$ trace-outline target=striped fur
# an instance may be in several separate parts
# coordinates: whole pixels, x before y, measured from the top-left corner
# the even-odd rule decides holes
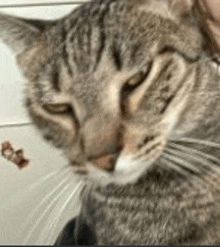
[[[26,92],[26,106],[30,116],[44,138],[63,151],[76,175],[88,182],[88,187],[82,196],[84,204],[81,215],[96,232],[99,245],[150,245],[205,244],[219,244],[219,171],[220,159],[219,155],[220,141],[220,88],[218,71],[213,65],[213,45],[202,26],[200,16],[196,11],[194,1],[176,0],[97,0],[83,4],[65,17],[52,21],[25,20],[0,14],[0,36],[5,43],[9,45],[16,54],[18,63],[28,80]],[[96,167],[94,161],[107,154],[115,155],[116,163],[114,172],[108,172]]]

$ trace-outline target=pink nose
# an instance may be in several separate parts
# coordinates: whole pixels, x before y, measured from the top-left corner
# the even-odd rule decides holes
[[[93,160],[93,162],[94,166],[95,166],[101,169],[105,170],[109,172],[112,172],[114,170],[115,164],[115,159],[114,155],[110,154],[103,156],[95,160]]]

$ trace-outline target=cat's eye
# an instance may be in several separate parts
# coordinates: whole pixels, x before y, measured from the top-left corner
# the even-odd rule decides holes
[[[136,74],[127,81],[122,88],[121,93],[121,107],[122,113],[126,113],[126,109],[127,99],[129,95],[130,94],[144,82],[148,76],[152,67],[152,62],[148,64],[145,69],[142,70]]]
[[[152,63],[149,63],[147,67],[146,65],[146,68],[142,70],[129,79],[124,85],[122,89],[122,97],[128,95],[126,94],[130,93],[145,81],[147,77],[148,76],[152,66]]]
[[[72,112],[72,108],[70,104],[65,103],[59,104],[54,104],[51,103],[43,105],[43,108],[48,112],[52,114],[68,114]]]

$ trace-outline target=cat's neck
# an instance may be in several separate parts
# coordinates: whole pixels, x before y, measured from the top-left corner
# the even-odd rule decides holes
[[[174,172],[167,171],[155,166],[156,167],[134,185],[119,186],[113,185],[92,190],[87,196],[83,206],[82,214],[88,225],[95,229],[98,244],[103,245],[140,245],[177,244],[185,241],[184,238],[191,238],[190,234],[194,234],[193,238],[204,235],[201,232],[200,224],[210,220],[211,216],[208,212],[209,208],[208,204],[213,204],[210,196],[204,198],[204,194],[209,195],[209,190],[204,184],[201,190],[202,185],[197,186],[197,182],[192,183]],[[198,205],[197,210],[191,210],[192,206],[195,202],[195,197]],[[202,212],[202,206],[206,206],[206,212]],[[202,213],[203,217],[197,218]],[[188,229],[186,232],[184,229]]]

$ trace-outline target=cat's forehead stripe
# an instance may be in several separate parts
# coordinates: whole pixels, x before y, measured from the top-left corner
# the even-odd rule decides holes
[[[62,54],[62,57],[65,65],[67,69],[67,71],[69,75],[69,76],[73,76],[73,71],[70,65],[69,61],[69,57],[67,49],[67,46],[65,41],[63,41],[62,52],[61,50]],[[62,35],[65,40],[67,36],[67,29],[66,31],[64,27],[62,27],[62,34],[64,35]]]
[[[69,35],[65,35],[66,37],[64,51],[64,59],[67,66],[71,65],[68,69],[71,76],[71,67],[77,66],[77,70],[87,70],[93,67],[93,72],[97,69],[102,59],[102,57],[108,45],[111,45],[111,51],[113,59],[116,68],[120,69],[122,65],[122,60],[120,54],[120,46],[116,43],[118,43],[117,39],[110,42],[110,40],[115,38],[113,36],[110,38],[111,34],[107,32],[109,18],[115,18],[114,15],[116,10],[114,6],[114,1],[106,1],[99,5],[94,4],[88,8],[86,7],[76,10],[75,15],[67,19],[63,24],[65,30],[64,33]],[[111,17],[108,15],[112,15]]]

